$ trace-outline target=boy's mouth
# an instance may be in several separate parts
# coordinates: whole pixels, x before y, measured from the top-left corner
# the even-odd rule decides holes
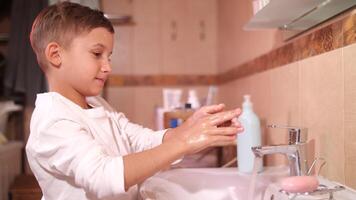
[[[100,78],[96,77],[95,80],[97,80],[103,84],[105,83],[107,78]]]

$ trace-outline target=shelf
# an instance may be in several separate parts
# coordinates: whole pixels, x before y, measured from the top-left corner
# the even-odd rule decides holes
[[[119,16],[121,15],[115,15],[105,14],[105,17],[109,19],[109,20],[113,25],[126,26],[134,25],[135,24],[132,20],[132,17],[127,15]]]

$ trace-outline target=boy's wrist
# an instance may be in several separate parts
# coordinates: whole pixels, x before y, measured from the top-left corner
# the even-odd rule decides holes
[[[175,132],[173,128],[168,128],[170,129],[167,129],[163,137],[162,143],[163,142],[164,143],[170,140],[172,136],[173,133],[174,135],[174,131]]]
[[[177,134],[180,134],[178,130],[177,129],[179,128],[170,128],[172,129],[168,129],[164,136],[163,141],[163,142],[173,146],[176,147],[174,148],[180,152],[178,153],[182,155],[180,156],[184,156],[188,151],[188,147],[186,143],[182,140],[177,137]]]

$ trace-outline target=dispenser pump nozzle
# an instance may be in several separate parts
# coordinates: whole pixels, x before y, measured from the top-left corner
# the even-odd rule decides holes
[[[245,95],[243,96],[244,100],[243,105],[242,103],[243,108],[252,108],[252,104],[253,105],[250,99],[251,98],[250,95]]]

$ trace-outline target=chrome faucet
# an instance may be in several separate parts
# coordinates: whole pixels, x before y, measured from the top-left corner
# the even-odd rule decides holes
[[[288,129],[289,137],[289,145],[284,145],[262,146],[252,147],[252,150],[256,157],[261,157],[261,159],[264,155],[273,154],[285,154],[288,158],[290,170],[290,176],[298,176],[307,175],[308,171],[307,162],[307,142],[306,144],[307,138],[307,128],[302,128],[285,126],[269,125],[268,128],[281,128]]]

